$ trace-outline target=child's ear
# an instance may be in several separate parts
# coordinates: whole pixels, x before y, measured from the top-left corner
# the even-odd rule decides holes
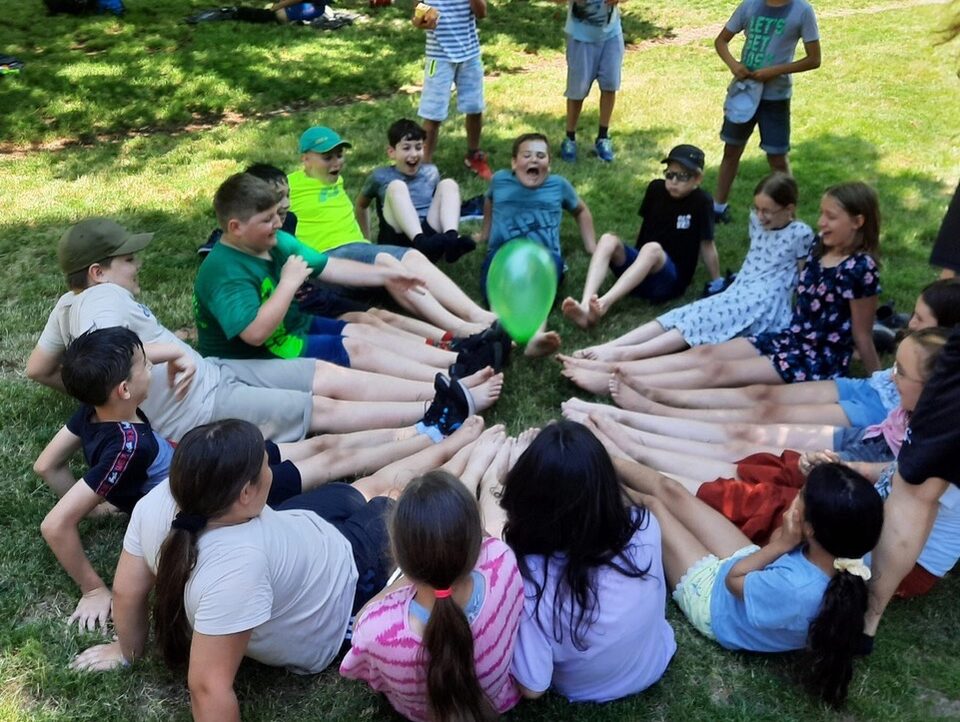
[[[235,235],[241,230],[242,224],[240,220],[235,218],[230,218],[227,223],[227,226],[224,230],[231,235]]]
[[[865,216],[862,214],[858,214],[856,215],[852,215],[851,217],[856,229],[861,229],[865,222]]]
[[[118,399],[125,401],[130,399],[132,395],[129,389],[127,380],[125,380],[120,382],[114,391]]]

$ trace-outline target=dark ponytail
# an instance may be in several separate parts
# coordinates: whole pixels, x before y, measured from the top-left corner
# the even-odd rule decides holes
[[[409,484],[398,501],[390,523],[390,536],[396,562],[410,579],[430,586],[439,591],[424,632],[422,652],[425,658],[428,705],[433,722],[469,722],[495,720],[498,716],[476,677],[473,634],[464,612],[452,597],[442,593],[472,570],[478,560],[482,538],[482,528],[476,501],[459,480],[440,470],[427,473]]]
[[[804,489],[805,518],[812,526],[814,539],[829,553],[840,559],[858,560],[877,544],[883,523],[883,501],[873,485],[857,472],[842,464],[826,464],[813,467]],[[810,658],[806,681],[810,690],[828,704],[839,706],[845,701],[853,670],[853,660],[861,639],[867,603],[866,579],[843,569],[838,569],[827,585],[818,614],[809,627],[807,646]]]
[[[161,548],[157,570],[154,609],[154,622],[156,637],[166,663],[172,669],[188,661],[192,633],[184,605],[184,590],[197,560],[197,538],[210,519],[224,513],[239,496],[244,485],[258,478],[264,459],[264,442],[260,431],[251,423],[230,419],[195,428],[183,437],[173,456],[170,472],[171,493],[180,509]]]

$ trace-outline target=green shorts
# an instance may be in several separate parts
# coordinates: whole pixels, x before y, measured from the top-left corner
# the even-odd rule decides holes
[[[712,630],[711,609],[712,592],[721,566],[730,559],[737,559],[758,551],[760,547],[752,544],[742,548],[729,557],[722,560],[712,554],[708,554],[696,562],[684,573],[672,595],[673,599],[687,618],[699,632],[710,639],[716,639]]]

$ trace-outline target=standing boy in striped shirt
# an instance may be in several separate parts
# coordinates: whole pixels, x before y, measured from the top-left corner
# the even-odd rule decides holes
[[[457,85],[457,109],[464,114],[467,139],[467,153],[463,161],[469,169],[485,180],[491,180],[492,173],[484,152],[480,150],[480,139],[484,106],[483,83],[483,67],[476,21],[487,16],[487,0],[429,0],[436,12],[414,14],[413,24],[426,31],[426,58],[423,87],[418,115],[423,119],[423,126],[426,133],[423,162],[430,163],[437,143],[440,125],[447,116],[452,86]]]

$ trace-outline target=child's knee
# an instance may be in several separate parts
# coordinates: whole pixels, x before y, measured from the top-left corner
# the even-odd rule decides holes
[[[644,244],[639,251],[638,260],[642,259],[649,262],[656,268],[662,266],[666,259],[666,253],[660,244],[654,241]]]
[[[374,347],[368,342],[362,339],[349,337],[344,337],[342,341],[344,349],[349,358],[351,367],[357,367],[358,365],[363,365],[372,358],[374,351]]]
[[[435,194],[442,193],[459,192],[459,187],[456,181],[451,178],[443,178],[438,184]]]

